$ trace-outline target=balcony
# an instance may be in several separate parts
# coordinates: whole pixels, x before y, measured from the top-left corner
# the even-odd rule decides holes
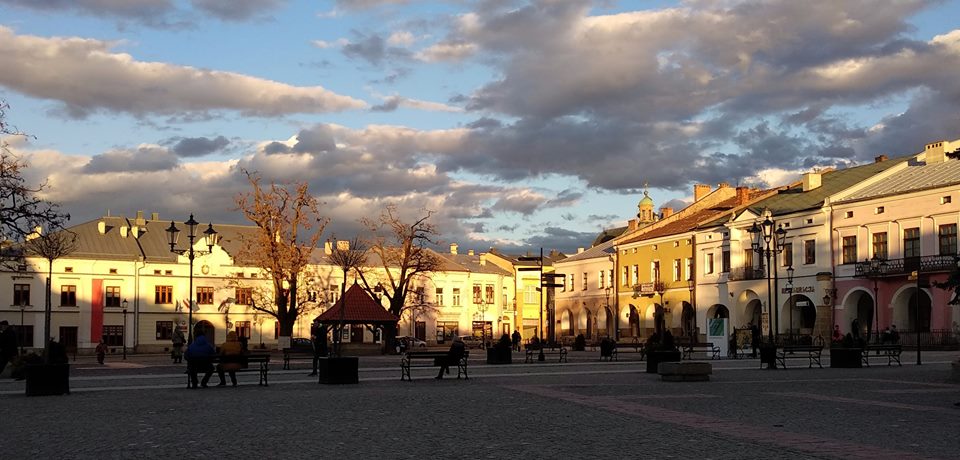
[[[885,264],[879,274],[879,276],[888,276],[909,275],[914,271],[919,270],[920,273],[928,273],[947,272],[952,270],[957,267],[958,259],[956,255],[936,255],[934,256],[926,256],[884,260]],[[855,277],[868,278],[871,276],[870,269],[871,262],[869,261],[855,263]]]
[[[766,279],[766,273],[763,268],[745,267],[739,267],[731,270],[728,275],[728,281],[757,280]]]

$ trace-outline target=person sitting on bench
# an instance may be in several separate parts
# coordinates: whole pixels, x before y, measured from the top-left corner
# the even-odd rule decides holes
[[[200,334],[195,337],[193,342],[189,345],[185,356],[188,363],[188,372],[190,379],[190,388],[198,388],[198,373],[203,372],[204,376],[199,386],[205,388],[214,371],[212,359],[215,355],[215,351],[208,341],[205,335]]]
[[[232,386],[237,387],[236,371],[243,367],[242,359],[243,353],[242,345],[235,331],[230,331],[227,335],[226,342],[220,345],[219,353],[221,358],[220,362],[217,366],[217,371],[219,379],[218,386],[226,386],[225,373],[229,373]]]
[[[462,339],[458,335],[451,345],[446,357],[442,363],[438,374],[434,379],[443,379],[444,373],[449,373],[449,367],[452,365],[457,366],[464,355],[466,347]]]

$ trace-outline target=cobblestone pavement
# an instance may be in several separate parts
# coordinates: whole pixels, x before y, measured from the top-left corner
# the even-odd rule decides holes
[[[955,352],[928,352],[921,367],[910,364],[912,355],[904,354],[904,367],[877,366],[861,369],[815,369],[759,370],[757,361],[715,361],[711,382],[669,383],[643,372],[644,362],[598,363],[595,353],[571,353],[571,363],[543,363],[488,366],[477,360],[471,363],[471,379],[433,381],[434,369],[414,370],[414,382],[399,382],[398,357],[361,357],[360,385],[325,386],[306,375],[309,361],[297,360],[293,371],[272,370],[270,387],[258,387],[253,373],[241,374],[241,387],[185,390],[182,367],[172,367],[160,357],[133,356],[124,366],[98,366],[82,357],[73,365],[70,396],[25,398],[22,382],[0,381],[0,450],[2,458],[163,458],[176,457],[401,458],[774,458],[957,458],[960,454],[956,431],[960,418],[960,385],[945,383]]]

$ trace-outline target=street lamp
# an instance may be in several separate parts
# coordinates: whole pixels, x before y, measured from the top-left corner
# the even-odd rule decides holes
[[[188,341],[192,344],[194,332],[194,325],[192,321],[193,303],[193,266],[195,258],[202,255],[210,254],[214,245],[218,242],[218,234],[213,228],[211,222],[203,233],[203,236],[208,247],[208,251],[199,251],[194,249],[194,242],[197,237],[196,230],[199,223],[194,220],[193,214],[190,214],[188,221],[184,222],[188,230],[188,248],[184,249],[180,249],[176,247],[179,237],[180,231],[175,225],[173,221],[171,221],[170,227],[166,229],[171,252],[180,255],[187,255],[189,262],[188,333]]]
[[[867,275],[873,282],[874,299],[874,311],[873,313],[876,326],[875,331],[877,339],[876,341],[879,342],[879,337],[880,331],[879,326],[878,305],[879,301],[878,292],[878,280],[885,272],[887,267],[887,263],[885,260],[881,259],[875,254],[869,261],[869,269]],[[868,334],[868,344],[870,338]]]
[[[477,307],[481,315],[481,340],[486,348],[486,338],[485,333],[486,329],[485,318],[485,313],[493,303],[492,299],[487,299],[485,300],[481,299],[477,305]]]
[[[609,305],[610,307],[610,296],[613,289],[611,285],[604,288],[605,298],[605,306],[607,314],[604,316],[609,316],[610,312]],[[617,335],[618,337],[617,330],[617,325],[615,322],[614,327],[614,340],[617,340]],[[619,318],[617,315],[616,319],[618,322]]]
[[[689,332],[691,339],[691,343],[697,342],[694,340],[697,327],[696,322],[697,322],[696,305],[695,297],[694,293],[695,287],[695,281],[692,277],[693,275],[691,274],[691,278],[687,280],[687,284],[689,293],[689,302],[693,310],[694,317],[693,320],[693,326]]]
[[[748,231],[752,237],[751,249],[761,256],[761,264],[766,259],[766,270],[768,302],[768,337],[771,353],[775,354],[776,345],[774,331],[775,325],[773,321],[774,315],[773,305],[775,292],[772,285],[777,272],[775,267],[771,267],[771,259],[778,255],[784,249],[786,233],[781,224],[778,228],[773,220],[768,216],[759,224],[755,221]],[[775,359],[771,358],[768,362],[768,369],[776,369]]]
[[[122,333],[123,348],[122,359],[126,361],[126,343],[127,321],[128,303],[127,299],[124,299],[121,304],[122,304],[123,321],[123,335]]]
[[[660,303],[655,308],[655,331],[658,336],[662,338],[662,333],[665,328],[665,324],[663,298],[666,288],[664,283],[658,279],[654,284],[654,291],[660,296]]]
[[[24,314],[26,307],[26,299],[21,295],[19,307],[21,314],[20,329],[17,335],[20,348],[20,355],[24,354],[23,340],[24,326]]]
[[[791,264],[787,269],[788,280],[788,292],[790,296],[789,315],[789,324],[788,328],[791,345],[793,342],[793,332],[794,324],[793,317],[794,303],[795,301],[793,293],[793,285],[794,275],[795,269]]]

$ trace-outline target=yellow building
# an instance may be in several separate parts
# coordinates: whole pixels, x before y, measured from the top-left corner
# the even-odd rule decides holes
[[[540,254],[528,253],[522,256],[504,254],[492,248],[489,252],[482,255],[486,261],[514,274],[516,294],[516,306],[514,322],[525,341],[536,335],[544,339],[554,338],[556,324],[554,302],[554,288],[541,289],[540,284],[544,274],[553,274],[553,262],[567,257],[562,253],[552,250],[542,255],[542,261]]]

